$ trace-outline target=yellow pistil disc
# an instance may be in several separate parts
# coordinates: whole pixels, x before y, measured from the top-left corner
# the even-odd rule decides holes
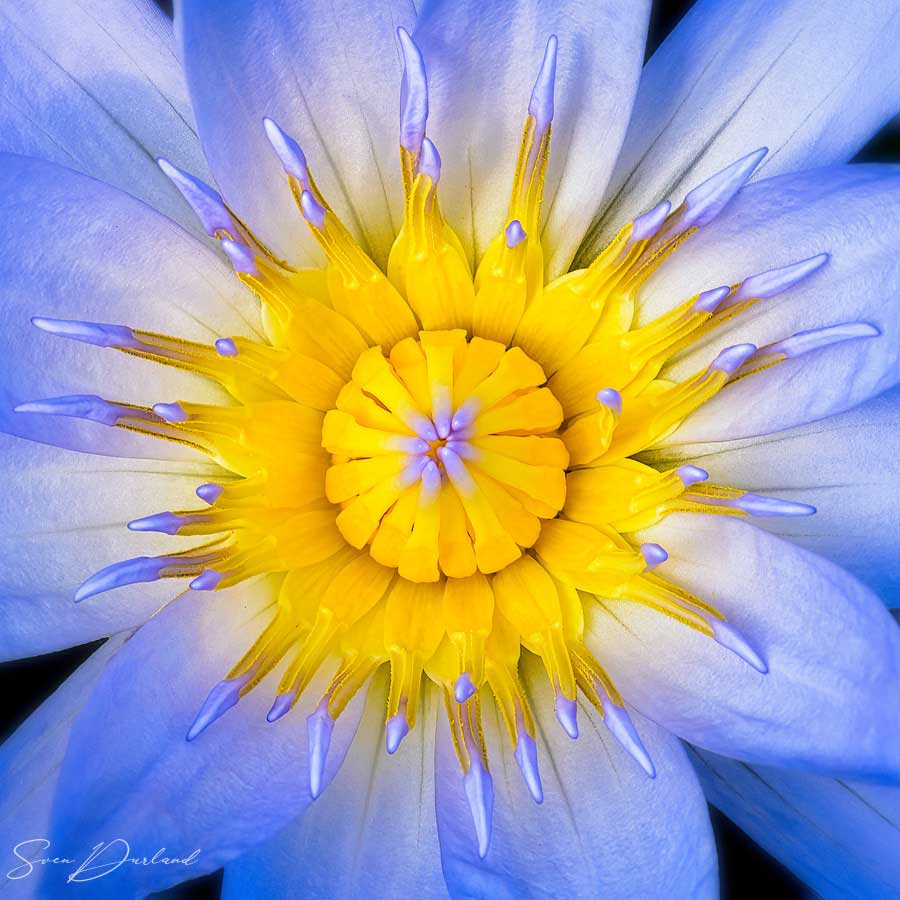
[[[455,578],[499,572],[539,539],[542,519],[554,518],[565,502],[568,452],[556,433],[563,420],[563,409],[547,387],[544,370],[519,349],[476,337],[469,341],[463,330],[421,331],[418,341],[408,337],[394,346],[388,358],[375,346],[361,355],[323,423],[322,445],[333,457],[325,482],[326,498],[342,508],[335,523],[346,541],[357,550],[367,546],[373,559],[413,582],[434,582],[443,574]]]

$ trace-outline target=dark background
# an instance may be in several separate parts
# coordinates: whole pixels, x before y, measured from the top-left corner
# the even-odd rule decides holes
[[[728,900],[800,900],[814,895],[786,869],[761,849],[717,810],[710,810],[718,848],[722,897]],[[101,642],[90,644],[31,659],[0,664],[0,696],[5,702],[0,716],[0,736],[4,737],[13,731]],[[647,48],[648,57],[691,6],[691,0],[655,0]],[[861,161],[900,161],[900,129],[895,121],[872,140],[856,158]],[[214,900],[218,898],[222,877],[220,872],[184,884],[165,893],[167,900]],[[171,13],[171,0],[156,0],[163,9]]]

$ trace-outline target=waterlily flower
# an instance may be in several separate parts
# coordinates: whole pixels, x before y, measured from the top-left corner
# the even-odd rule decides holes
[[[100,844],[128,842],[125,863],[10,865],[10,896],[138,897],[225,866],[223,897],[708,898],[719,892],[708,798],[826,898],[900,895],[900,630],[887,608],[900,583],[896,479],[900,429],[900,174],[894,166],[846,163],[900,106],[900,6],[886,0],[699,0],[641,72],[650,0],[412,2],[182,0],[172,24],[140,0],[58,6],[18,0],[4,9],[0,190],[3,206],[3,658],[19,658],[110,637],[0,749],[4,849],[33,838],[27,856],[83,859]]]

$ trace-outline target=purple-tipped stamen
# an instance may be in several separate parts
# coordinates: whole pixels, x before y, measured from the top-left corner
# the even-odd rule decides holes
[[[208,483],[199,486],[195,492],[199,498],[210,505],[214,505],[224,491],[224,487],[214,483]]]
[[[650,570],[665,562],[668,558],[668,553],[659,544],[653,543],[643,543],[640,547],[640,551],[646,563],[647,570]]]
[[[406,29],[401,27],[396,30],[403,58],[404,69],[401,85],[400,114],[400,145],[417,157],[422,149],[429,109],[428,102],[428,85],[424,60],[419,49]]]
[[[730,376],[741,367],[748,358],[755,353],[757,349],[755,345],[751,344],[742,344],[729,347],[721,351],[710,366],[709,371],[720,371]]]
[[[449,438],[452,432],[452,423],[451,425],[452,414],[450,402],[448,398],[445,403],[441,403],[433,412],[433,419],[436,432],[439,438],[443,440]]]
[[[707,471],[699,467],[689,464],[681,466],[676,469],[676,475],[681,480],[685,487],[689,487],[696,483],[708,480],[709,476]]]
[[[197,516],[189,516],[179,515],[166,511],[135,519],[127,523],[128,530],[139,532],[154,532],[175,536],[181,527],[197,522],[207,521],[208,517],[203,515]]]
[[[649,754],[643,744],[630,717],[624,707],[614,703],[603,690],[599,688],[604,717],[604,723],[609,731],[632,758],[636,760],[641,767],[650,778],[655,778],[656,772],[655,767]]]
[[[556,35],[551,35],[547,42],[540,70],[535,82],[528,107],[528,112],[535,120],[535,127],[536,137],[540,136],[550,124],[554,115],[554,91],[556,75],[558,40]]]
[[[397,477],[398,485],[404,488],[412,485],[419,481],[426,466],[430,461],[427,457],[421,456],[413,457],[413,458],[399,474]]]
[[[682,229],[695,226],[702,226],[713,221],[749,179],[768,151],[766,147],[759,149],[738,160],[705,181],[688,193],[683,202],[685,212],[679,224]]]
[[[420,502],[427,502],[436,500],[439,496],[441,485],[441,477],[439,468],[436,462],[429,458],[422,471],[420,493],[419,498]]]
[[[269,723],[273,723],[288,713],[294,704],[295,696],[293,691],[280,693],[276,698],[267,714],[266,718]]]
[[[301,195],[300,205],[302,214],[308,223],[319,230],[323,229],[325,224],[326,212],[325,208],[315,199],[310,191],[304,191]]]
[[[513,249],[526,239],[527,236],[521,223],[518,219],[513,219],[505,229],[505,239],[506,245],[509,249]]]
[[[210,591],[215,590],[218,585],[225,577],[224,573],[211,569],[207,569],[191,581],[189,585],[190,590],[197,591]]]
[[[441,176],[441,159],[436,147],[428,137],[423,139],[417,169],[418,173],[424,175],[430,179],[435,187],[438,183]]]
[[[568,736],[572,739],[577,739],[579,735],[579,731],[577,721],[577,704],[575,700],[567,698],[561,693],[557,693],[555,706],[556,712],[556,718]]]
[[[427,442],[433,442],[438,440],[438,434],[431,420],[425,416],[419,413],[410,413],[406,418],[405,424],[412,428],[421,439]]]
[[[782,353],[789,358],[794,358],[834,344],[856,339],[876,337],[882,335],[879,328],[867,322],[850,322],[820,328],[802,331],[782,340],[760,349],[760,355]]]
[[[399,712],[388,720],[386,724],[386,749],[388,754],[394,754],[398,749],[403,739],[409,732],[409,726],[406,719],[405,708],[405,701],[403,701]]]
[[[470,767],[463,777],[463,784],[475,827],[479,857],[483,859],[487,854],[491,838],[493,799],[493,790],[492,777],[483,764],[479,753],[470,751]]]
[[[801,261],[754,275],[746,279],[739,285],[734,294],[729,300],[725,309],[750,298],[768,299],[781,293],[810,276],[828,262],[830,257],[828,253],[822,253]]]
[[[616,389],[607,388],[599,390],[596,396],[597,401],[612,411],[617,418],[621,417],[623,408],[621,395]]]
[[[726,286],[722,286],[709,290],[705,291],[700,294],[692,307],[692,311],[698,313],[714,313],[730,292],[730,287]]]
[[[664,223],[671,210],[671,202],[663,201],[651,210],[636,217],[632,222],[632,227],[628,242],[630,244],[649,239],[655,236]]]
[[[239,702],[241,689],[249,682],[258,667],[254,666],[251,670],[238,677],[221,681],[211,689],[204,703],[187,733],[186,740],[192,741],[222,715]]]
[[[467,494],[471,493],[475,488],[475,484],[459,455],[445,446],[438,449],[437,453],[451,481],[456,488]]]
[[[514,757],[525,782],[529,792],[536,803],[541,804],[543,800],[543,790],[539,770],[537,748],[536,743],[532,737],[520,727],[519,733],[514,753]]]
[[[471,398],[463,403],[457,410],[452,419],[451,424],[453,432],[460,432],[466,429],[472,422],[475,418],[478,412],[478,402]]]
[[[411,457],[419,456],[429,452],[429,443],[419,438],[397,436],[388,439],[387,443],[388,449],[400,451]]]
[[[477,689],[468,672],[463,672],[457,679],[454,685],[454,696],[457,703],[464,703],[475,694]]]
[[[446,447],[462,459],[474,460],[480,456],[478,449],[466,440],[461,440],[454,437],[447,442]]]
[[[306,157],[298,143],[291,137],[271,118],[265,116],[263,123],[266,135],[282,166],[287,174],[297,179],[303,190],[310,190],[310,182]]]
[[[239,273],[258,276],[259,272],[255,255],[251,249],[242,243],[237,242],[227,239],[223,239],[220,243],[221,247],[228,257],[235,271]]]
[[[314,712],[307,717],[308,746],[309,756],[309,778],[310,794],[313,800],[319,798],[324,786],[324,775],[327,756],[334,727],[335,721],[328,713],[328,698],[324,698]]]
[[[221,338],[215,341],[215,348],[218,354],[223,357],[234,357],[238,355],[238,349],[233,339],[231,338]]]
[[[67,320],[36,316],[31,319],[32,324],[44,332],[100,347],[139,349],[141,344],[134,336],[132,329],[126,326],[75,320]]]
[[[107,401],[96,395],[72,395],[68,396],[25,402],[14,407],[15,413],[33,413],[64,416],[94,421],[110,427],[115,426],[121,418],[151,418],[143,411]]]
[[[225,232],[236,238],[239,234],[236,223],[229,212],[221,196],[210,186],[164,159],[160,157],[157,161],[160,168],[182,195],[197,216],[209,236],[214,236],[219,232]]]
[[[121,587],[133,584],[155,582],[161,577],[162,570],[178,562],[172,558],[143,556],[117,562],[100,570],[88,578],[77,590],[73,600],[78,603],[93,596]]]
[[[734,653],[752,667],[762,674],[767,674],[768,666],[762,658],[750,645],[740,632],[728,623],[710,616],[707,621],[713,631],[714,640],[722,646]]]
[[[737,508],[754,517],[801,517],[816,514],[816,507],[807,504],[759,495],[754,493],[745,493],[740,497],[727,501],[727,505]]]
[[[152,408],[154,413],[161,418],[170,423],[182,423],[188,420],[188,414],[178,402],[172,403],[156,403]]]

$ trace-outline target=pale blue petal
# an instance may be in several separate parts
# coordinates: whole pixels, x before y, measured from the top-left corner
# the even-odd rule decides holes
[[[710,638],[638,603],[606,600],[592,609],[588,643],[628,702],[676,734],[704,748],[750,762],[847,777],[900,782],[900,743],[896,739],[900,710],[900,629],[874,594],[833,563],[744,522],[716,516],[678,514],[641,533],[641,539],[658,542],[670,556],[655,572],[717,607],[769,665],[765,676]]]
[[[185,202],[155,164],[155,158],[161,155],[205,178],[206,165],[194,127],[182,71],[176,55],[172,24],[154,3],[138,0],[88,0],[77,3],[48,3],[37,0],[16,0],[4,4],[0,33],[3,55],[0,61],[0,150],[54,161],[93,176],[137,196],[202,237],[203,233]]]
[[[403,193],[400,178],[398,126],[401,68],[395,30],[399,25],[412,29],[416,11],[411,0],[362,5],[354,0],[287,0],[277,3],[248,3],[243,0],[183,0],[177,5],[176,18],[198,130],[213,174],[229,205],[282,257],[303,264],[317,258],[315,243],[293,200],[287,180],[265,134],[261,120],[268,115],[301,144],[316,182],[347,226],[366,243],[380,262],[385,262],[393,234],[402,220]]]
[[[4,849],[2,876],[6,894],[14,900],[41,900],[39,870],[30,868],[24,861],[55,854],[45,852],[52,805],[61,766],[72,725],[113,654],[119,650],[125,639],[124,635],[109,640],[89,657],[0,747],[0,781],[4,786],[0,807],[0,844]]]
[[[630,900],[637,897],[718,897],[715,847],[703,797],[681,745],[665,731],[637,714],[634,723],[656,765],[657,777],[651,780],[608,734],[599,716],[585,703],[578,708],[582,736],[572,742],[556,722],[546,676],[529,660],[525,667],[539,722],[537,742],[544,797],[540,807],[531,799],[514,760],[507,734],[492,703],[484,703],[484,713],[494,793],[492,840],[486,858],[479,860],[471,817],[445,717],[439,718],[436,757],[437,812],[444,874],[452,897],[512,900],[567,897],[576,900]]]
[[[423,6],[414,36],[423,49],[431,87],[429,132],[444,160],[440,204],[469,251],[477,259],[505,224],[513,174],[530,96],[548,38],[556,33],[559,43],[551,153],[545,192],[547,268],[553,276],[566,269],[597,209],[623,139],[639,77],[650,4],[645,0],[622,3],[611,0],[571,0],[539,4],[528,0],[432,0]]]
[[[50,837],[60,846],[88,849],[111,835],[125,837],[135,855],[152,855],[160,846],[179,856],[201,850],[194,866],[129,866],[93,883],[92,900],[143,894],[212,871],[274,834],[309,806],[306,715],[318,700],[318,683],[292,713],[274,725],[265,718],[277,685],[277,675],[270,676],[191,743],[184,737],[211,687],[229,671],[271,617],[275,581],[265,580],[231,589],[179,598],[137,632],[108,666],[73,729],[60,776]],[[359,720],[361,703],[352,703],[334,731],[326,774],[329,779],[339,766]],[[59,883],[57,873],[50,872],[47,890]]]
[[[761,846],[778,859],[825,900],[868,900],[900,896],[900,787],[868,784],[762,767],[753,767],[693,748],[689,752],[709,801],[721,810]]]
[[[900,270],[896,250],[900,235],[900,166],[853,165],[782,176],[748,186],[721,216],[682,246],[646,285],[639,302],[642,322],[700,291],[828,252],[832,256],[822,268],[783,293],[762,301],[711,335],[709,339],[687,353],[664,374],[679,378],[704,368],[722,347],[747,342],[762,346],[798,332],[834,324],[862,321],[882,329],[879,337],[850,340],[784,362],[759,375],[736,382],[695,413],[665,443],[725,440],[769,433],[844,411],[896,384],[900,378]]]
[[[770,147],[770,155],[760,166],[756,178],[849,160],[900,107],[900,57],[895,50],[900,39],[900,6],[893,0],[858,2],[842,0],[745,0],[739,3],[698,0],[645,67],[629,131],[610,186],[608,204],[599,225],[587,243],[595,246],[600,233],[607,237],[636,212],[667,198],[678,198],[705,179],[758,146]]]
[[[16,403],[74,394],[102,394],[108,399],[145,405],[179,399],[211,402],[222,399],[225,393],[203,379],[111,350],[55,337],[32,326],[31,317],[42,316],[126,325],[210,343],[220,336],[254,334],[259,317],[257,301],[236,279],[228,266],[211,250],[146,205],[109,186],[56,165],[13,155],[0,156],[0,216],[3,248],[0,263],[3,303],[0,313],[0,430],[50,443],[98,452],[153,456],[172,455],[175,445],[130,436],[124,431],[73,418],[11,412]]]
[[[176,473],[168,463],[88,455],[0,434],[0,478],[4,486],[4,501],[0,509],[0,617],[4,623],[0,637],[0,660],[35,655],[90,641],[141,624],[174,595],[177,582],[162,580],[154,583],[129,585],[77,604],[72,601],[77,588],[86,578],[109,564],[138,556],[163,554],[201,543],[202,539],[130,531],[125,525],[133,519],[164,510],[194,508],[204,505],[193,495],[196,486],[212,480],[213,465],[181,462]]]
[[[436,691],[429,690],[416,724],[396,753],[390,756],[385,751],[384,720],[386,701],[386,680],[384,671],[371,688],[356,738],[336,779],[299,820],[286,827],[277,837],[226,866],[222,900],[288,900],[295,897],[347,898],[436,900],[448,897],[440,871],[440,853],[435,822],[433,765],[435,716],[440,701]]]
[[[710,482],[736,486],[754,492],[810,504],[817,509],[815,516],[759,519],[754,523],[837,562],[878,593],[889,606],[900,605],[900,445],[900,389],[895,388],[885,394],[843,414],[766,437],[724,442],[677,445],[648,454],[648,460],[666,469],[689,462],[709,471]]]

